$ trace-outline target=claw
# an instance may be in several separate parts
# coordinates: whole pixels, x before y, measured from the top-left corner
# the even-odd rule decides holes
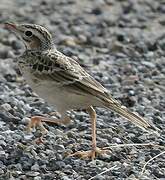
[[[97,154],[98,155],[104,154],[108,152],[108,150],[101,149],[99,148],[94,149],[96,150],[82,151],[78,151],[72,154],[69,154],[68,157],[76,156],[82,158],[82,159],[86,159],[86,158],[94,160]]]
[[[61,125],[62,124],[66,125],[67,124],[70,122],[70,118],[68,117],[63,118],[65,119],[58,119],[48,118],[40,116],[34,116],[33,118],[32,116],[30,123],[29,121],[27,128],[25,129],[29,132],[31,132],[33,128],[36,128],[38,126],[40,129],[42,134],[41,137],[36,140],[37,145],[38,144],[43,143],[43,140],[42,139],[44,135],[48,133],[48,131],[44,126],[42,122],[48,122],[57,124]]]
[[[45,134],[49,131],[43,126],[42,121],[43,117],[37,116],[35,116],[30,119],[32,120],[28,123],[27,130],[29,132],[31,132],[33,128],[36,128],[38,126],[40,129],[43,135],[44,134]]]

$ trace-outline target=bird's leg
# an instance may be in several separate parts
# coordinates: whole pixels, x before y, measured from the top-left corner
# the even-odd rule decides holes
[[[87,111],[88,112],[91,119],[92,127],[92,147],[91,154],[91,158],[94,159],[96,154],[96,146],[97,148],[96,143],[96,113],[93,107],[92,106],[88,108]]]
[[[74,153],[68,156],[78,156],[82,158],[91,158],[93,161],[95,158],[96,154],[102,154],[107,152],[107,150],[102,150],[98,148],[97,149],[96,140],[96,113],[93,107],[91,106],[85,110],[88,112],[91,119],[92,127],[92,150],[86,151],[79,151]]]

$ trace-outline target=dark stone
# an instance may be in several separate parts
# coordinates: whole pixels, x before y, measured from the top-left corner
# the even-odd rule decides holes
[[[96,8],[92,10],[92,14],[98,15],[102,14],[102,10],[100,8]]]

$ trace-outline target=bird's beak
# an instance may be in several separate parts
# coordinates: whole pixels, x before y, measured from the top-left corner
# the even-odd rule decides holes
[[[6,26],[4,27],[12,31],[16,31],[17,29],[17,25],[13,23],[7,22],[4,24]]]
[[[20,29],[19,25],[14,23],[6,22],[5,24],[4,22],[4,27],[9,30],[11,31],[15,34],[17,38],[21,39],[20,30]]]

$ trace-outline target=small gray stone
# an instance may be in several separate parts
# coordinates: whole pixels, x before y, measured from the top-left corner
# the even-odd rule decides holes
[[[4,174],[4,170],[0,169],[0,175],[3,174]]]
[[[116,137],[113,138],[114,142],[119,144],[122,143],[121,139],[120,139]]]
[[[1,106],[4,110],[9,111],[13,108],[9,105],[11,104],[6,103],[4,104],[1,105]]]
[[[155,64],[151,62],[146,61],[141,61],[143,62],[141,63],[147,67],[151,68],[155,68]]]
[[[22,138],[22,136],[18,134],[13,134],[12,137],[14,139],[17,141],[20,141]]]
[[[38,164],[34,164],[31,168],[32,171],[39,171],[39,169],[40,169]]]
[[[4,156],[5,158],[6,154],[5,151],[0,150],[2,151],[0,151],[0,156]]]
[[[0,140],[0,144],[3,148],[4,147],[7,145],[5,141],[4,140]],[[1,151],[0,155],[2,153]]]
[[[32,172],[27,172],[26,175],[31,177],[35,177],[39,175],[40,173],[39,172],[35,172],[31,171]]]
[[[25,140],[31,140],[34,135],[32,133],[30,134],[25,134],[24,137]]]
[[[35,179],[33,180],[41,180],[42,178],[38,176],[33,178]]]
[[[72,179],[66,176],[63,176],[61,180],[72,180]]]
[[[27,124],[29,123],[31,119],[27,117],[24,117],[21,121],[22,123],[26,125]]]
[[[55,144],[54,147],[55,150],[58,151],[64,151],[65,150],[64,146],[59,144]]]
[[[0,135],[0,140],[5,140],[5,137],[2,135]]]

